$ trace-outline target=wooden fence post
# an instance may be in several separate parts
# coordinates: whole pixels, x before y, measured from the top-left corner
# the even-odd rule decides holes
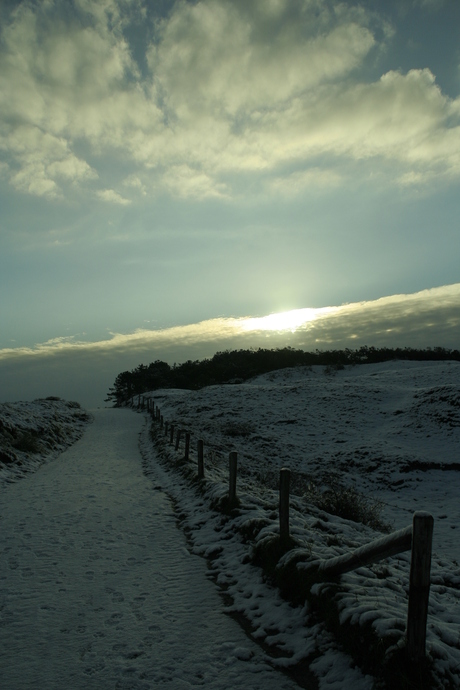
[[[412,547],[409,590],[409,596],[407,626],[407,650],[410,661],[419,662],[425,658],[426,632],[430,583],[431,554],[434,519],[429,513],[420,511],[415,513],[413,519]]]
[[[197,446],[198,464],[198,479],[203,479],[204,477],[204,444],[203,440],[198,440]]]
[[[182,430],[180,429],[177,430],[177,431],[175,447],[175,450],[178,451],[181,437]]]
[[[185,460],[188,461],[189,459],[190,438],[190,433],[188,432],[186,432],[185,437]]]
[[[229,500],[230,506],[236,502],[236,491],[237,469],[237,452],[234,451],[229,453]]]
[[[173,442],[174,432],[174,426],[175,425],[171,424],[170,431],[170,444],[174,443]]]
[[[168,428],[169,424],[166,420],[165,423],[165,435],[167,438],[168,434]]]
[[[163,428],[164,424],[164,419],[163,415],[160,415],[160,428]]]
[[[290,536],[289,515],[289,497],[290,475],[290,471],[287,467],[280,470],[279,497],[279,515],[280,537],[280,542],[283,544],[288,544]]]

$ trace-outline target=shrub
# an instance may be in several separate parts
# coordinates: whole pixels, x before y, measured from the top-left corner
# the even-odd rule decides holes
[[[344,364],[340,362],[330,364],[325,367],[324,372],[325,375],[330,376],[336,375],[337,373],[345,368]]]
[[[11,452],[0,450],[0,462],[6,464],[12,464],[18,461],[15,455]]]
[[[232,437],[246,437],[254,433],[254,426],[249,422],[241,422],[231,421],[221,426],[221,430],[223,434]]]
[[[310,484],[305,494],[306,500],[325,512],[341,517],[341,518],[361,523],[379,531],[386,532],[390,531],[391,527],[381,519],[381,515],[383,504],[378,501],[368,499],[353,488],[340,485],[322,492],[317,489],[313,484]]]
[[[38,453],[40,450],[39,443],[37,437],[30,432],[25,431],[15,441],[12,446],[17,450],[28,453]]]

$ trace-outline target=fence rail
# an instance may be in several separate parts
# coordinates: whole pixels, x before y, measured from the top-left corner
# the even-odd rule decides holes
[[[334,577],[351,571],[363,566],[375,563],[386,558],[411,550],[413,526],[411,525],[389,535],[373,541],[349,553],[323,561],[319,564],[318,572],[325,576]]]
[[[426,654],[426,630],[429,598],[432,540],[434,520],[430,513],[420,511],[413,513],[413,524],[373,541],[343,555],[309,564],[308,571],[316,570],[319,578],[335,577],[407,551],[411,551],[407,624],[407,652],[410,662],[417,663],[424,659]],[[289,468],[282,468],[280,472],[279,489],[279,520],[280,542],[288,547],[290,537],[289,514],[289,496],[290,474]],[[153,420],[160,422],[166,436],[169,432],[171,445],[174,441],[175,425],[164,422],[159,409],[152,398],[137,397],[137,408],[144,409],[145,405]],[[229,455],[229,486],[228,497],[230,507],[237,504],[237,453],[233,451]],[[200,438],[197,445],[197,479],[204,479],[204,442]],[[178,427],[176,433],[175,451],[179,450],[180,439],[185,436],[185,459],[189,460],[190,433]],[[135,407],[134,397],[130,403]]]

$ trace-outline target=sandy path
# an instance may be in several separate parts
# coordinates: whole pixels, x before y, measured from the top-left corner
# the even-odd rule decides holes
[[[177,528],[169,500],[150,478],[143,476],[137,442],[144,418],[124,410],[100,410],[82,439],[56,460],[19,482],[6,487],[0,495],[0,687],[5,690],[93,690],[208,687],[213,688],[292,688],[297,686],[266,664],[261,650],[250,642],[235,622],[221,612],[222,602],[212,582],[206,578],[206,565],[199,557],[189,554],[183,534]]]

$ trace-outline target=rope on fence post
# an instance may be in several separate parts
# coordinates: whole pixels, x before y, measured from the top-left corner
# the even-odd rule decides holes
[[[204,477],[204,444],[203,440],[199,439],[197,444],[198,466],[198,479],[203,479]]]
[[[414,513],[413,520],[412,547],[410,575],[407,626],[407,650],[409,658],[412,662],[419,662],[425,658],[426,636],[426,631],[430,583],[431,554],[434,519],[429,513],[422,511]]]
[[[279,516],[280,538],[280,542],[283,544],[288,544],[290,536],[289,515],[289,497],[290,475],[290,471],[287,467],[280,470],[279,497]]]
[[[189,459],[190,438],[190,433],[188,432],[186,432],[185,437],[185,460],[188,461]]]
[[[234,451],[229,453],[229,500],[230,506],[236,502],[236,491],[237,469],[237,452]]]

